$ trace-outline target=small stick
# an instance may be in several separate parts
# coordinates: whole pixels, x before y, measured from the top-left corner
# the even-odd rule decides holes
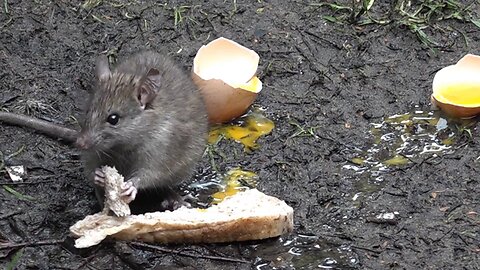
[[[199,254],[200,255],[180,251],[161,247],[153,245],[143,243],[139,242],[131,242],[130,244],[134,245],[135,246],[149,249],[153,249],[153,250],[166,253],[170,253],[182,256],[190,257],[195,258],[200,258],[214,260],[225,261],[229,262],[246,263],[253,263],[250,261],[234,258],[226,257],[214,256]]]
[[[54,245],[59,244],[64,242],[64,240],[43,240],[45,241],[31,242],[14,243],[10,242],[4,243],[0,243],[0,250],[9,249],[19,248],[30,247],[42,246],[49,245]]]

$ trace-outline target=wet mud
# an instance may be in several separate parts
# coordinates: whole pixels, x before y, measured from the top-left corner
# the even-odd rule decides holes
[[[477,119],[458,122],[432,110],[430,100],[432,77],[440,68],[454,63],[468,52],[480,54],[480,30],[472,21],[478,16],[479,3],[473,2],[462,18],[440,16],[453,13],[446,7],[432,11],[427,24],[412,22],[384,1],[375,1],[368,14],[358,5],[354,11],[308,1],[87,1],[10,1],[2,1],[0,16],[0,108],[76,128],[92,81],[95,58],[102,53],[108,53],[112,59],[120,59],[138,50],[151,49],[168,54],[187,70],[191,69],[193,58],[199,47],[220,36],[232,39],[260,54],[259,77],[263,83],[263,89],[254,104],[254,109],[273,122],[271,130],[258,136],[246,146],[225,135],[212,141],[196,170],[195,178],[185,180],[182,188],[208,201],[201,184],[217,182],[215,193],[222,184],[218,178],[235,168],[255,173],[255,186],[263,192],[285,200],[295,211],[295,229],[291,235],[260,241],[212,245],[178,245],[150,247],[133,243],[109,241],[85,250],[75,249],[68,229],[74,222],[99,210],[91,184],[84,179],[79,151],[67,144],[21,128],[0,124],[0,269],[15,269],[480,269],[480,201],[479,197],[480,145]],[[23,164],[28,174],[21,183],[12,183],[5,167]],[[338,1],[344,6],[351,6],[352,1]]]

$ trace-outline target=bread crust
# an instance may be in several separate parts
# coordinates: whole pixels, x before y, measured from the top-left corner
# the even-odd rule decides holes
[[[122,217],[112,216],[101,213],[91,215],[71,226],[70,230],[74,236],[79,237],[74,245],[78,248],[85,248],[98,244],[108,236],[122,240],[134,240],[159,243],[217,243],[264,239],[278,236],[291,232],[293,228],[293,209],[280,199],[267,195],[255,189],[251,189],[226,198],[220,203],[205,209],[183,207],[174,211],[158,212]]]

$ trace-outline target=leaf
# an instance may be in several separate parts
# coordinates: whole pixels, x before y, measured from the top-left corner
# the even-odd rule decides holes
[[[17,199],[21,200],[25,200],[32,201],[37,200],[34,197],[26,195],[24,195],[12,188],[6,185],[3,185],[3,188],[8,192],[15,196]]]

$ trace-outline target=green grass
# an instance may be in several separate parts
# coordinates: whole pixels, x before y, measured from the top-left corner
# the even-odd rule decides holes
[[[102,0],[87,0],[82,4],[82,8],[85,9],[89,10],[94,8],[98,6],[102,3]]]
[[[6,0],[4,0],[4,10],[5,14],[9,14],[9,10],[8,1]]]
[[[310,6],[327,8],[331,13],[322,17],[327,21],[334,23],[345,24],[351,24],[359,26],[371,25],[374,24],[379,25],[394,24],[405,27],[415,34],[422,44],[430,48],[442,46],[430,36],[427,31],[433,31],[452,32],[451,28],[441,27],[440,22],[448,20],[456,20],[467,23],[471,23],[480,29],[480,20],[474,9],[474,4],[479,2],[478,0],[468,5],[463,4],[455,0],[430,0],[420,1],[396,0],[391,2],[388,11],[381,11],[378,4],[373,0],[364,0],[362,1],[353,1],[349,4],[330,2],[311,3]],[[468,44],[466,37],[464,36],[465,40]]]
[[[49,104],[40,100],[32,99],[28,99],[26,100],[20,100],[19,102],[19,106],[23,107],[23,111],[28,115],[32,115],[36,112],[51,112],[56,113],[57,111]]]
[[[318,127],[303,126],[295,120],[288,116],[288,123],[296,128],[293,134],[288,137],[288,139],[291,139],[297,137],[313,137],[318,140],[318,136],[316,134],[316,130],[320,127],[316,126]]]
[[[11,261],[7,264],[5,269],[8,270],[13,270],[17,268],[14,268],[18,265],[19,261],[23,254],[23,249],[21,249],[14,253]]]
[[[179,6],[173,8],[174,18],[174,26],[177,27],[177,25],[178,25],[183,22],[184,18],[184,15],[185,11],[191,8],[191,6]]]
[[[199,5],[191,6],[185,5],[181,5],[183,6],[176,6],[170,9],[173,11],[174,22],[174,26],[177,27],[184,23],[189,23],[198,24],[198,22],[194,19],[197,15],[198,17],[197,11],[200,15],[202,12]]]
[[[33,197],[28,195],[25,195],[10,187],[11,186],[4,185],[2,186],[4,190],[11,194],[19,200],[28,201],[32,201],[37,200]]]

